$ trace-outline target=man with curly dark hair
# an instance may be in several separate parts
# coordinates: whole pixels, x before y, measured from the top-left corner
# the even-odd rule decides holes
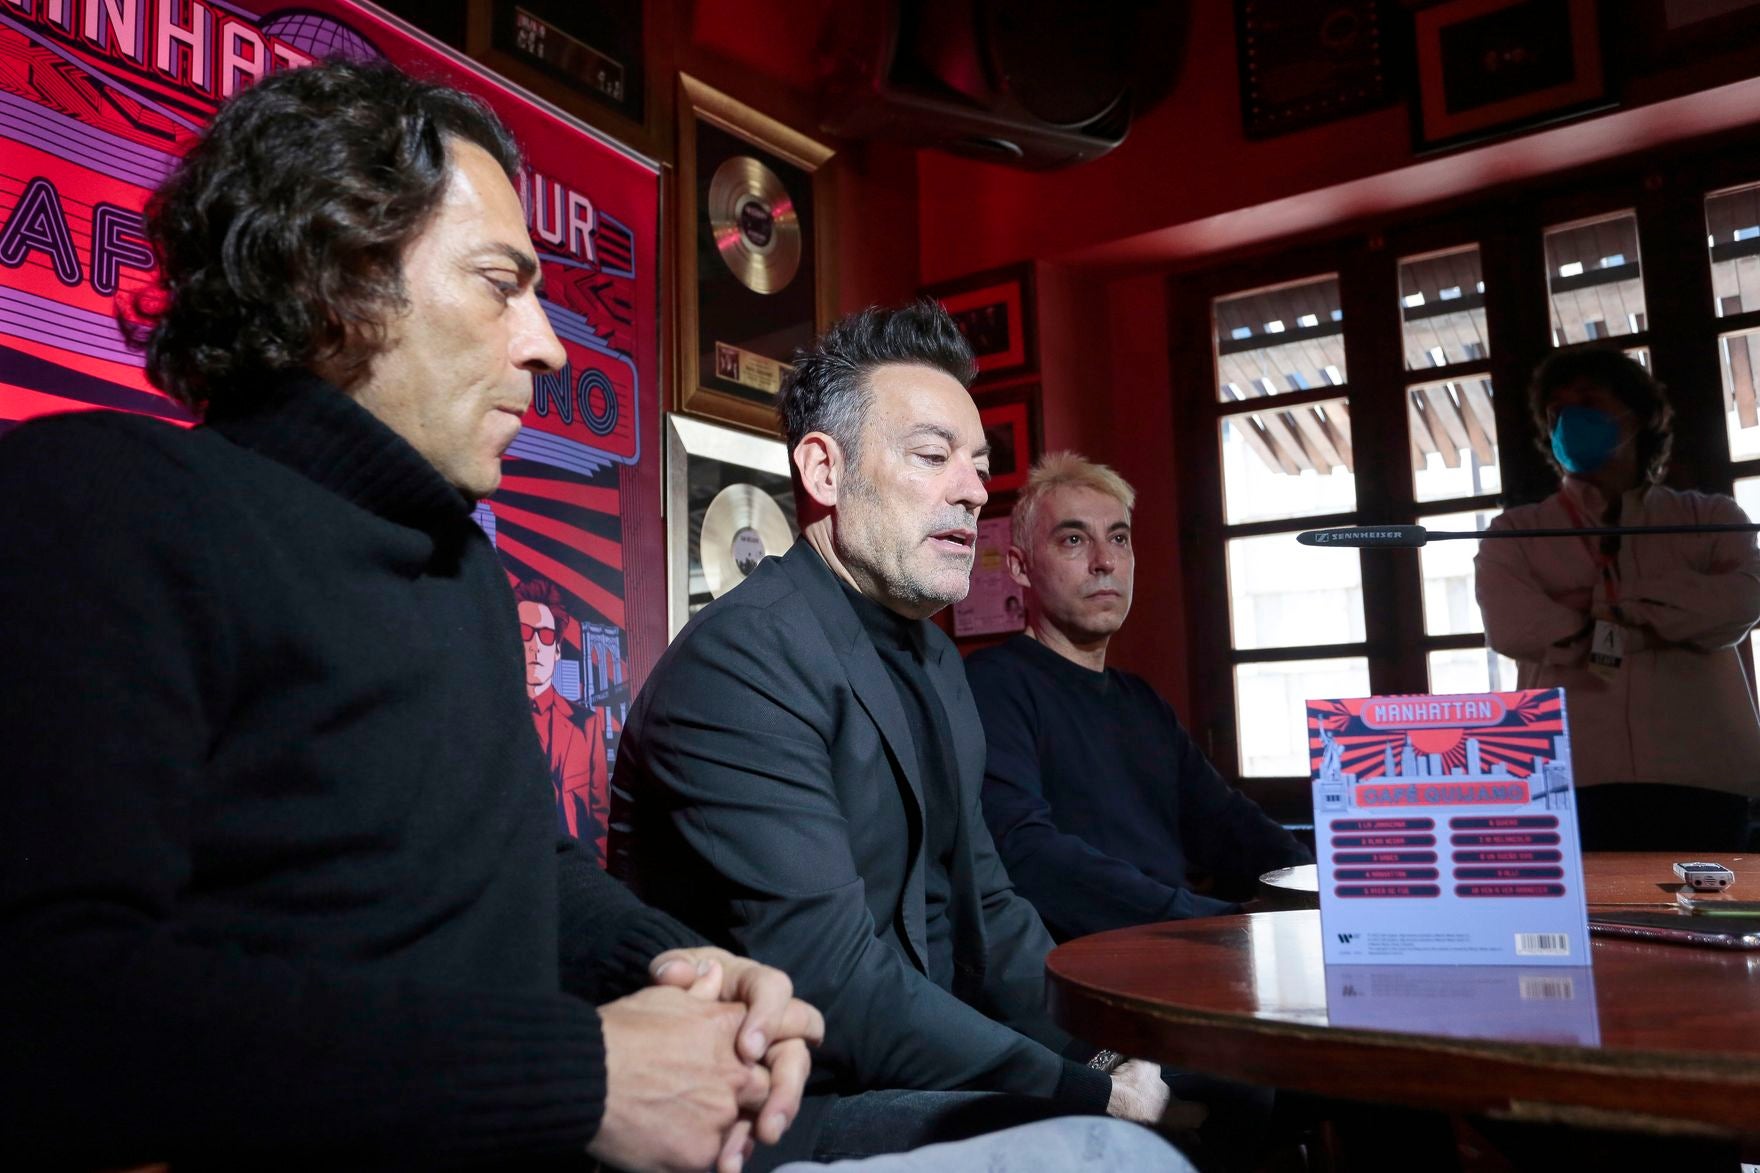
[[[31,421],[0,440],[0,613],[0,738],[10,769],[0,793],[0,1001],[9,1015],[0,1061],[0,1166],[111,1168],[164,1160],[188,1168],[570,1167],[593,1158],[626,1169],[741,1169],[756,1144],[813,1135],[800,1095],[823,1023],[779,971],[727,953],[632,897],[557,827],[553,789],[530,715],[514,598],[471,503],[494,490],[538,373],[565,359],[539,300],[539,266],[512,183],[519,153],[491,112],[471,98],[385,68],[334,63],[270,76],[225,106],[149,208],[165,290],[139,307],[149,376],[204,418],[192,430],[107,412]],[[977,1140],[955,1154],[911,1154],[902,1170],[982,1167],[1003,1144],[1063,1167],[1142,1167],[1144,1136],[1088,1131]]]
[[[795,1115],[820,1021],[779,972],[724,952],[634,899],[556,828],[554,801],[523,685],[514,599],[471,503],[494,489],[538,373],[565,361],[538,297],[539,266],[512,183],[519,152],[486,106],[384,67],[333,64],[273,75],[227,105],[150,205],[165,289],[140,307],[150,378],[204,418],[193,430],[108,412],[27,422],[0,442],[0,613],[0,741],[10,766],[0,805],[0,989],[10,1020],[0,1062],[0,1165],[111,1167],[146,1162],[374,1167],[595,1157],[629,1168],[739,1166],[753,1139],[774,1143]],[[87,617],[69,640],[64,616]]]

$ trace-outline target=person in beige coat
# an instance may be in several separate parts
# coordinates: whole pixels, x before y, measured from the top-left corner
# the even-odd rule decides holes
[[[1517,661],[1519,688],[1564,688],[1584,848],[1592,850],[1743,850],[1750,835],[1752,802],[1760,792],[1760,718],[1739,646],[1760,617],[1760,555],[1753,533],[1720,533],[1484,540],[1476,560],[1478,598],[1490,647]],[[1664,487],[1672,415],[1665,390],[1643,367],[1618,351],[1581,350],[1556,354],[1536,371],[1529,393],[1534,418],[1561,479],[1558,491],[1537,504],[1509,508],[1490,525],[1494,530],[1742,523],[1748,518],[1730,497]]]

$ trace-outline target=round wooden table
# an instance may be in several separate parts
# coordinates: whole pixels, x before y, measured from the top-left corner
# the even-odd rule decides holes
[[[1532,1121],[1706,1135],[1760,1137],[1760,955],[1600,938],[1592,941],[1592,973],[1576,969],[1578,1004],[1557,1015],[1557,1030],[1540,1020],[1465,1037],[1449,1031],[1487,1029],[1451,1020],[1448,997],[1438,996],[1431,1026],[1412,1031],[1336,1025],[1329,1008],[1318,911],[1289,910],[1144,926],[1095,935],[1058,946],[1047,961],[1054,1016],[1075,1035],[1181,1068],[1335,1097]],[[1585,869],[1591,907],[1673,906],[1672,854],[1587,856]],[[1451,984],[1450,967],[1399,967],[1402,979],[1422,969],[1416,980]],[[1558,976],[1539,967],[1473,967],[1515,970],[1539,983]],[[1748,856],[1717,857],[1744,878]]]
[[[1672,863],[1685,857],[1672,853],[1640,852],[1587,853],[1584,857],[1585,882],[1590,910],[1601,908],[1676,910],[1675,894],[1682,882],[1672,872]],[[1319,908],[1317,865],[1309,864],[1275,869],[1258,878],[1258,899],[1264,911]],[[1734,868],[1751,858],[1738,855],[1718,857],[1704,862],[1721,862]],[[1760,881],[1760,869],[1756,869],[1755,881]]]

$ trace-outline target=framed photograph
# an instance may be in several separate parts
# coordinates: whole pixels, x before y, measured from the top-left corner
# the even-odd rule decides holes
[[[1265,139],[1391,104],[1400,93],[1391,77],[1386,51],[1385,0],[1333,0],[1325,4],[1310,0],[1235,0],[1238,57],[1244,135],[1249,139]]]
[[[940,302],[957,322],[971,344],[978,361],[980,382],[1037,372],[1038,359],[1034,329],[1035,316],[1033,270],[1031,263],[1020,263],[925,287],[921,293]]]
[[[671,412],[667,415],[666,520],[669,584],[669,631],[674,637],[696,611],[743,580],[761,558],[785,553],[798,533],[787,451],[782,441]]]
[[[953,635],[957,638],[1018,632],[1025,629],[1024,590],[1009,573],[1006,559],[1011,537],[1011,509],[1004,509],[996,516],[985,516],[980,520],[970,589],[966,597],[952,606]]]
[[[1450,0],[1414,13],[1417,75],[1413,114],[1414,149],[1421,151],[1438,150],[1559,121],[1614,104],[1603,61],[1602,40],[1595,0]]]
[[[1024,486],[1033,461],[1041,450],[1040,387],[1036,382],[978,392],[975,397],[986,438],[990,445],[991,478],[988,485],[993,504],[987,508],[998,511],[997,497],[1011,495]]]
[[[794,350],[809,344],[835,313],[835,281],[829,265],[833,252],[825,167],[832,150],[689,76],[679,76],[677,206],[679,409],[757,430],[775,433],[774,401]]]
[[[572,0],[466,0],[466,50],[474,59],[650,157],[661,152],[657,131],[662,115],[650,97],[645,59],[652,5],[639,0],[602,0],[585,6]]]

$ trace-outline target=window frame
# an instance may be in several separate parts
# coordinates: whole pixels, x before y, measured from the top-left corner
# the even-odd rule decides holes
[[[1373,693],[1426,692],[1430,651],[1486,646],[1482,634],[1425,635],[1419,561],[1398,551],[1361,551],[1365,637],[1362,642],[1236,651],[1232,646],[1225,550],[1231,538],[1378,522],[1423,524],[1425,517],[1537,501],[1556,489],[1556,477],[1538,446],[1527,406],[1528,374],[1554,348],[1543,237],[1549,227],[1630,209],[1636,218],[1646,309],[1645,330],[1587,344],[1649,349],[1651,368],[1671,390],[1678,420],[1669,484],[1729,494],[1737,477],[1760,475],[1760,459],[1730,461],[1717,344],[1721,335],[1760,325],[1760,310],[1721,318],[1714,311],[1704,196],[1760,178],[1752,153],[1729,151],[1729,138],[1752,147],[1760,138],[1751,132],[1611,163],[1591,171],[1484,192],[1385,221],[1348,224],[1326,238],[1204,259],[1203,266],[1169,274],[1167,302],[1178,449],[1177,490],[1183,511],[1182,546],[1191,730],[1219,770],[1286,823],[1312,820],[1308,777],[1242,777],[1236,740],[1235,667],[1250,662],[1366,655]],[[1224,523],[1219,430],[1223,416],[1267,409],[1285,398],[1228,402],[1218,397],[1211,308],[1214,299],[1337,273],[1348,381],[1304,396],[1349,400],[1358,507],[1350,512],[1231,525]],[[1411,470],[1407,388],[1471,370],[1491,375],[1502,492],[1419,503]],[[1399,271],[1400,260],[1473,244],[1479,246],[1489,355],[1486,361],[1407,371],[1401,327]]]

